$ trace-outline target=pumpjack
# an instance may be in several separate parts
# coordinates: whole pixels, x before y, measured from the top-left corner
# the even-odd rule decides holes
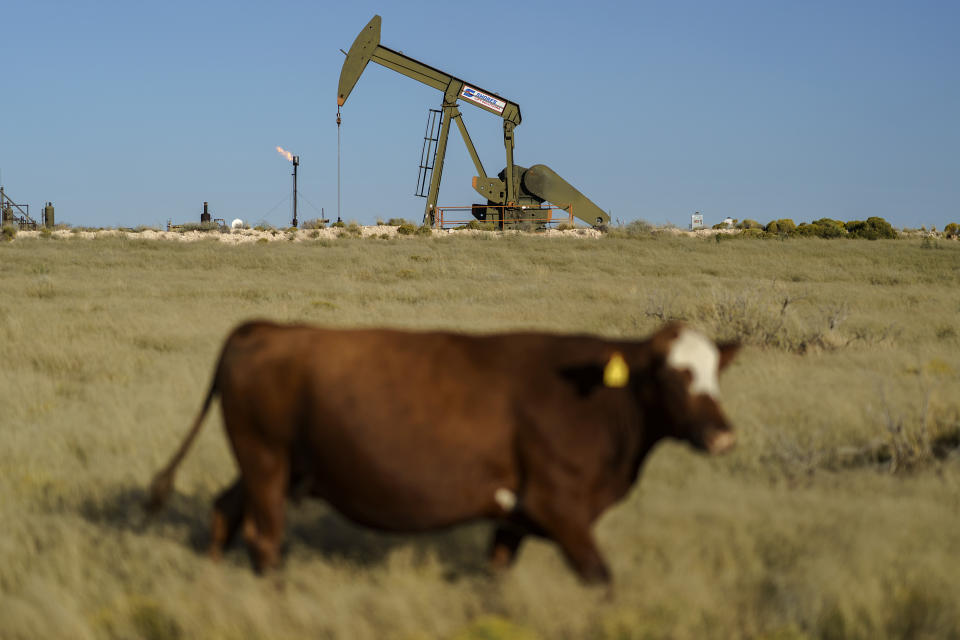
[[[423,224],[436,226],[437,200],[451,121],[456,123],[478,174],[473,177],[472,186],[488,202],[472,205],[472,214],[477,220],[494,223],[500,228],[516,227],[521,224],[541,220],[543,203],[548,202],[591,225],[609,223],[609,215],[543,163],[527,168],[514,164],[514,130],[521,122],[521,112],[518,104],[380,44],[381,16],[375,15],[359,34],[348,51],[340,74],[337,100],[338,108],[344,104],[367,65],[371,61],[443,92],[442,108],[429,111],[416,194],[427,199]],[[486,173],[457,107],[460,100],[498,116],[502,117],[506,166],[496,177],[489,177]]]

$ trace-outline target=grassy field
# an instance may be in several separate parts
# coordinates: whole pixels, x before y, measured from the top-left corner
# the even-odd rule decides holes
[[[555,238],[478,236],[345,239],[227,246],[212,242],[180,243],[131,239],[22,239],[0,244],[0,638],[397,638],[406,640],[700,638],[960,638],[960,242],[657,238]],[[351,525],[313,501],[291,509],[286,562],[276,578],[255,578],[241,546],[217,566],[201,555],[213,496],[236,472],[219,424],[209,424],[179,473],[175,496],[163,514],[148,520],[140,508],[150,476],[171,454],[198,409],[223,337],[236,322],[257,317],[339,326],[439,327],[478,331],[526,328],[643,337],[667,319],[682,318],[720,338],[740,337],[747,346],[721,382],[726,408],[741,438],[735,452],[712,460],[674,443],[657,448],[631,496],[601,519],[596,533],[616,579],[614,595],[580,586],[553,546],[535,540],[523,546],[517,566],[504,575],[488,575],[483,560],[489,527],[481,524],[419,537],[380,535]]]

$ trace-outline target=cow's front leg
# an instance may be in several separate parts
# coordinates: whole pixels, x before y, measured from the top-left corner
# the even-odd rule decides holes
[[[560,546],[570,564],[574,567],[582,581],[588,584],[610,584],[611,576],[605,562],[597,549],[588,525],[582,526],[571,523],[566,523],[558,526],[552,536]]]
[[[243,487],[239,478],[229,487],[219,494],[214,503],[214,509],[211,528],[211,539],[208,551],[210,558],[216,561],[221,558],[223,550],[231,541],[239,527],[243,516]]]
[[[611,575],[595,544],[591,531],[592,519],[584,507],[585,501],[582,496],[570,497],[561,505],[554,491],[540,493],[532,492],[526,508],[530,517],[544,530],[544,534],[559,545],[569,563],[578,574],[581,580],[588,584],[611,584]]]

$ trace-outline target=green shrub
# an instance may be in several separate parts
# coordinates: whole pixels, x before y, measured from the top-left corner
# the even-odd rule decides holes
[[[775,234],[790,235],[796,232],[796,226],[792,219],[778,219],[768,223],[764,229],[767,233]]]
[[[761,225],[758,221],[750,219],[745,219],[737,224],[735,228],[743,230],[752,229],[763,229],[763,225]]]
[[[796,227],[795,234],[800,236],[830,238],[843,237],[847,235],[843,222],[826,218],[822,218],[809,223],[802,223]]]
[[[755,228],[751,227],[749,228],[744,228],[739,235],[746,238],[761,238],[765,236],[765,233],[762,228]]]
[[[464,229],[486,231],[496,231],[496,225],[491,222],[481,222],[477,220],[471,220],[464,225],[456,228],[460,229]]]
[[[428,225],[422,225],[416,229],[416,235],[427,236],[432,236],[432,228]]]
[[[190,222],[178,226],[177,231],[181,233],[192,231],[208,232],[213,231],[218,231],[220,227],[219,223],[209,222],[204,222],[196,223]]]
[[[882,239],[896,239],[897,233],[885,219],[878,217],[870,217],[865,221],[851,221],[846,223],[845,226],[849,236],[853,238],[863,238],[871,240]]]
[[[353,221],[348,224],[344,229],[344,233],[351,236],[360,237],[362,234],[362,230],[360,226],[357,222]]]
[[[338,220],[331,225],[331,227],[338,228],[343,228],[346,226],[345,223],[338,219]]]
[[[943,233],[946,238],[957,238],[960,234],[960,224],[953,222],[948,224],[944,228]]]
[[[17,229],[12,225],[7,224],[2,227],[2,236],[3,240],[8,241],[12,241],[16,237],[17,233]]]
[[[417,232],[417,228],[414,224],[404,221],[403,223],[397,226],[397,234],[402,235],[412,235]]]
[[[393,226],[398,227],[407,224],[413,226],[413,223],[408,221],[403,218],[390,218],[387,223],[388,226]]]
[[[572,230],[576,228],[573,224],[565,222],[557,225],[555,230],[561,231],[565,231]],[[493,223],[488,223],[491,224]]]
[[[823,238],[841,237],[846,236],[847,232],[843,222],[828,218],[821,218],[813,222],[812,226],[816,228],[816,235]]]

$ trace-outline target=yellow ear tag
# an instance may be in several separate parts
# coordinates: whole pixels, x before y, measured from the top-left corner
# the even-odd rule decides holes
[[[619,352],[615,352],[610,358],[604,369],[603,380],[605,386],[613,388],[621,388],[626,386],[629,379],[629,368],[623,357]]]

